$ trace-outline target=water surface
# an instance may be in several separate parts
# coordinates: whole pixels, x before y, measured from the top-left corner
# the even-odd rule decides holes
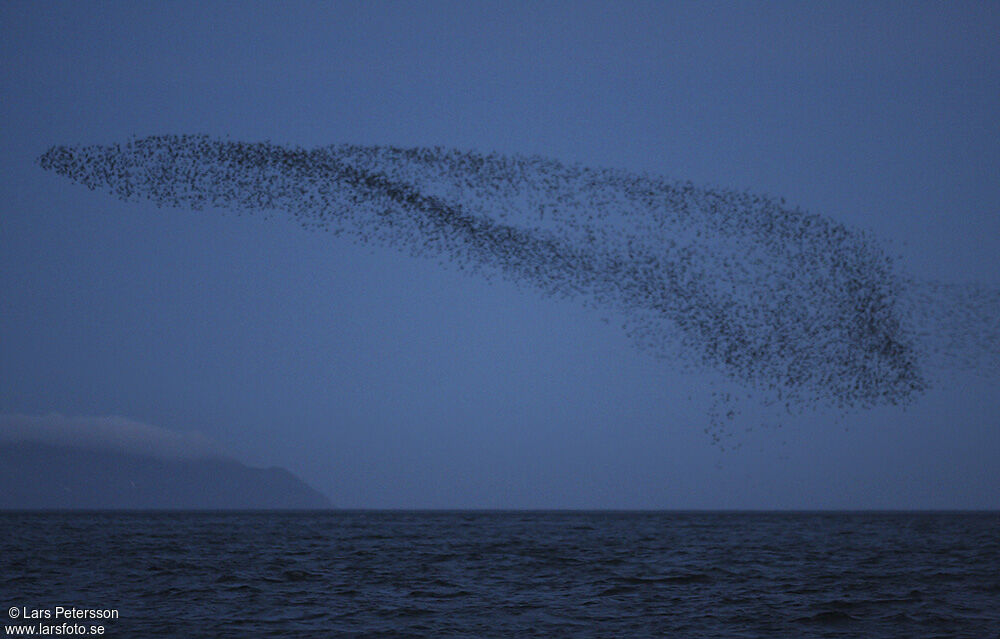
[[[126,513],[120,512],[0,513],[0,605],[52,610],[57,605],[119,610],[120,618],[106,623],[107,637],[790,637],[1000,637],[1000,513],[789,513],[401,512],[336,511],[273,513]]]

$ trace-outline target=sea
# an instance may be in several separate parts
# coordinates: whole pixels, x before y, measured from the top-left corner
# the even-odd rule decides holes
[[[494,512],[315,511],[304,512],[0,512],[0,598],[5,636],[48,635],[136,638],[383,637],[533,637],[810,638],[815,637],[1000,638],[1000,513],[892,512]]]

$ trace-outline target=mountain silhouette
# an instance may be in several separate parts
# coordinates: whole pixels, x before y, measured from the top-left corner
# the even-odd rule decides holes
[[[168,459],[139,454],[33,442],[5,442],[0,445],[0,509],[324,509],[332,507],[329,499],[287,470],[278,467],[252,468],[232,459],[218,456],[213,457]]]

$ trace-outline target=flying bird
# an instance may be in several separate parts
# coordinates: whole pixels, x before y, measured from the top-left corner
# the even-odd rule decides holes
[[[163,207],[282,212],[309,230],[331,232],[363,244],[388,246],[485,275],[498,275],[541,292],[620,313],[637,345],[681,365],[710,368],[749,388],[775,393],[790,403],[861,407],[908,402],[927,388],[927,365],[927,318],[937,329],[955,319],[940,309],[919,313],[940,300],[915,305],[913,291],[929,292],[900,275],[881,243],[866,233],[786,204],[783,199],[737,190],[705,187],[627,171],[586,167],[533,156],[507,156],[438,148],[343,145],[306,148],[218,139],[202,135],[164,135],[134,139],[122,144],[52,147],[38,159],[41,167],[127,201],[149,200]],[[996,336],[995,321],[951,326],[954,334],[976,333],[979,344]],[[983,290],[970,305],[987,298],[997,307],[997,297]]]

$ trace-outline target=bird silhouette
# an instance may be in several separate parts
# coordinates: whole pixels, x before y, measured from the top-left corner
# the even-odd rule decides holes
[[[305,229],[348,237],[361,244],[389,246],[487,276],[498,275],[551,296],[575,300],[623,315],[626,329],[640,347],[684,366],[710,368],[747,387],[773,392],[788,404],[827,404],[851,408],[908,402],[927,388],[926,354],[939,349],[926,339],[947,325],[950,336],[970,336],[964,349],[986,348],[996,359],[996,316],[968,309],[1000,307],[998,296],[989,290],[953,289],[950,299],[964,299],[952,312],[941,301],[943,286],[919,288],[900,275],[880,242],[865,233],[786,204],[783,199],[743,191],[712,188],[619,170],[583,167],[534,156],[504,156],[438,148],[338,145],[310,149],[212,138],[204,135],[164,135],[134,139],[124,144],[52,147],[38,159],[43,168],[126,201],[149,200],[160,206],[286,213]],[[929,298],[915,303],[914,289]]]

